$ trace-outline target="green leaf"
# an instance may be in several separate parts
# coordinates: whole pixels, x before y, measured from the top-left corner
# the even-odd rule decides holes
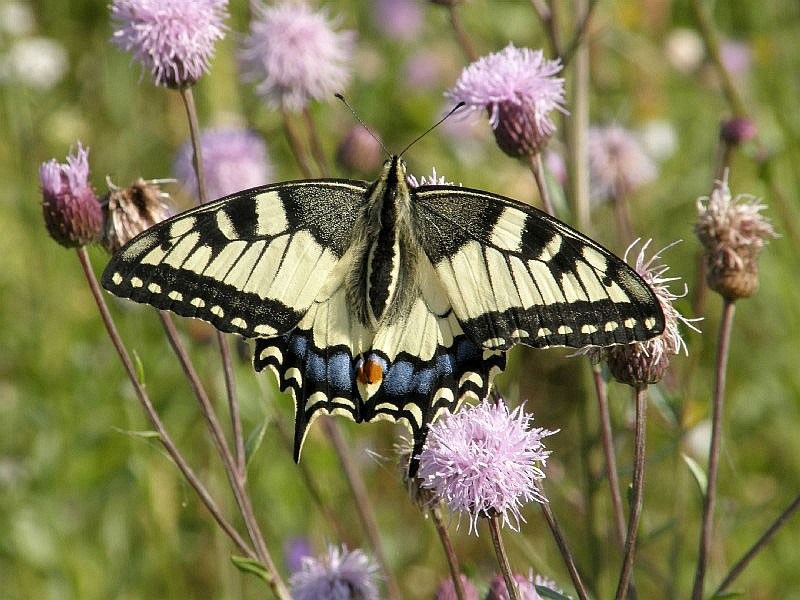
[[[249,434],[245,443],[245,447],[246,465],[248,465],[263,441],[269,420],[265,420]]]
[[[232,563],[241,571],[255,575],[270,585],[273,579],[266,567],[258,561],[241,556],[233,555],[231,557]]]
[[[146,439],[160,438],[160,434],[156,431],[152,430],[142,430],[138,431],[134,430],[129,430],[113,427],[114,430],[120,433],[134,437],[138,437]]]
[[[546,598],[556,600],[571,600],[568,596],[542,585],[534,585],[536,591],[542,598]]]
[[[137,375],[137,379],[139,384],[143,386],[145,385],[145,380],[144,369],[143,364],[138,354],[134,348],[133,353],[133,358]]]
[[[689,468],[700,490],[702,496],[705,497],[707,490],[708,481],[707,480],[707,476],[705,472],[696,461],[686,454],[684,453],[680,453]]]

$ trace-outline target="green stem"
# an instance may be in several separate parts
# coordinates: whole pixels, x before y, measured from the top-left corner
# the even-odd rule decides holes
[[[546,180],[544,174],[544,169],[540,151],[529,157],[529,165],[534,177],[542,204],[545,212],[554,217],[556,216],[554,207],[550,197]]]
[[[717,360],[714,388],[711,441],[709,451],[707,486],[704,502],[702,525],[698,553],[698,559],[692,595],[692,600],[702,600],[713,523],[720,452],[721,447],[722,423],[726,374],[732,327],[736,301],[725,299],[718,341]]]
[[[509,600],[519,600],[518,588],[513,576],[507,554],[504,547],[501,534],[498,514],[493,512],[488,518],[488,522],[494,549],[507,589]]]
[[[464,589],[460,568],[456,554],[444,523],[438,506],[434,505],[428,510],[433,521],[444,550],[454,587],[455,592],[458,600],[466,600],[466,595]]]

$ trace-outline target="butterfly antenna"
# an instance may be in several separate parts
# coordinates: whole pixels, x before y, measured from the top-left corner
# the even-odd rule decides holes
[[[460,102],[443,117],[437,122],[407,145],[400,153],[399,156],[402,157],[405,152],[421,139],[437,127],[465,105],[465,102]]]
[[[335,97],[341,101],[347,107],[354,117],[358,122],[373,138],[382,148],[385,153],[387,157],[391,157],[391,154],[383,143],[372,131],[364,122],[355,111],[348,102],[343,95],[339,93],[335,93]]]

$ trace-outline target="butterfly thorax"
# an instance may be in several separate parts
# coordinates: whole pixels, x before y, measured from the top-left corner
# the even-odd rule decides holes
[[[415,292],[415,270],[417,250],[411,234],[410,209],[410,196],[407,183],[405,164],[397,157],[392,157],[385,165],[382,174],[371,187],[363,218],[365,222],[364,237],[354,246],[354,257],[357,266],[352,273],[356,280],[348,287],[354,291],[350,299],[365,323],[375,328],[383,321],[392,319],[407,310]]]

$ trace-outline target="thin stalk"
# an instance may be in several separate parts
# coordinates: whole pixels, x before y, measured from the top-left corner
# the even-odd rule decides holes
[[[507,589],[509,600],[518,600],[519,596],[517,584],[513,576],[507,554],[504,547],[501,534],[499,520],[497,513],[493,512],[488,518],[488,522],[494,549]]]
[[[714,514],[722,430],[722,422],[727,365],[729,352],[731,332],[735,310],[735,304],[734,300],[725,299],[718,341],[717,361],[714,386],[712,425],[711,441],[709,451],[707,486],[706,494],[704,500],[703,518],[698,553],[698,559],[692,595],[693,600],[702,600],[708,558]]]
[[[719,41],[711,19],[703,0],[692,0],[691,5],[711,61],[714,65],[722,84],[723,91],[733,111],[736,116],[745,116],[747,112],[744,102],[722,60]]]
[[[546,180],[545,181],[544,169],[541,154],[541,152],[538,152],[529,157],[529,165],[534,177],[542,204],[545,211],[550,215],[555,217],[555,210],[551,201]]]
[[[358,514],[376,557],[383,571],[390,597],[398,600],[402,597],[398,584],[389,567],[380,537],[374,510],[370,501],[364,482],[350,456],[349,450],[338,428],[331,418],[324,418],[323,423],[324,430],[331,442],[341,463],[355,500]]]
[[[308,178],[312,178],[312,172],[296,130],[286,109],[282,107],[281,112],[283,123],[283,128],[292,153],[304,177]]]
[[[550,46],[551,52],[556,56],[561,56],[561,49],[559,40],[558,29],[554,12],[545,0],[531,0],[531,3],[543,26]]]
[[[629,208],[627,200],[627,194],[623,193],[615,194],[612,200],[617,230],[618,235],[623,247],[629,247],[634,238],[633,229],[631,222]]]
[[[559,53],[564,68],[569,63],[577,49],[582,45],[589,22],[594,9],[598,4],[597,0],[589,0],[588,5],[581,8],[584,8],[578,16],[578,21],[575,30],[574,37],[566,49]]]
[[[610,488],[610,493],[613,510],[617,538],[621,548],[624,548],[626,532],[625,521],[616,462],[606,385],[599,365],[592,365],[593,378],[598,401],[599,416],[601,428],[601,435],[606,465],[607,476]]]
[[[216,334],[222,360],[231,425],[234,444],[235,460],[237,475],[244,483],[247,478],[246,461],[246,455],[244,439],[240,414],[230,353],[225,335],[221,332],[217,330]]]
[[[477,61],[478,56],[472,45],[459,16],[455,4],[449,4],[448,9],[450,22],[459,45],[467,58],[471,62]]]
[[[330,171],[312,115],[308,107],[306,107],[303,112],[304,117],[309,136],[311,152],[323,177],[330,177]]]
[[[763,549],[776,532],[783,526],[800,507],[800,496],[798,496],[781,514],[758,540],[731,569],[713,595],[715,597],[720,594],[737,578],[759,551]]]
[[[616,600],[621,600],[628,591],[631,577],[635,554],[636,538],[643,502],[643,492],[645,457],[646,415],[647,403],[645,386],[637,386],[635,390],[636,416],[635,420],[633,490],[624,555],[620,576],[616,593]]]
[[[250,537],[255,546],[260,561],[267,566],[274,569],[262,535],[254,515],[249,497],[245,488],[244,482],[237,472],[235,462],[212,404],[186,351],[178,335],[169,313],[159,310],[159,315],[173,350],[178,358],[196,397],[215,446],[222,460],[224,468]]]
[[[202,158],[202,149],[199,138],[199,127],[196,108],[191,87],[183,87],[178,90],[183,101],[189,123],[189,129],[193,152],[193,165],[198,183],[198,192],[200,204],[204,204],[208,202],[207,191],[204,166]]]
[[[444,550],[454,587],[455,592],[458,600],[465,600],[466,598],[459,563],[455,551],[444,523],[438,506],[432,505],[429,512],[433,521]]]
[[[574,95],[569,118],[564,117],[567,133],[568,161],[571,193],[574,199],[574,214],[578,228],[584,230],[588,228],[590,221],[588,150],[587,152],[589,120],[589,48],[585,43],[579,45],[575,51],[574,61],[573,90]],[[587,0],[577,0],[577,9],[579,14],[585,14],[587,10]]]
[[[540,507],[546,520],[564,561],[576,591],[580,600],[587,600],[588,596],[575,563],[574,558],[570,551],[562,532],[557,522],[554,514],[548,502],[540,502]],[[537,483],[536,486],[543,497],[544,495],[541,485]]]
[[[109,312],[93,270],[86,249],[82,247],[77,250],[78,257],[107,332],[118,354],[138,399],[151,423],[159,435],[159,440],[173,461],[216,521],[241,552],[254,561],[258,558],[253,550],[225,518],[209,493],[183,457],[165,427],[137,375],[136,370]]]

